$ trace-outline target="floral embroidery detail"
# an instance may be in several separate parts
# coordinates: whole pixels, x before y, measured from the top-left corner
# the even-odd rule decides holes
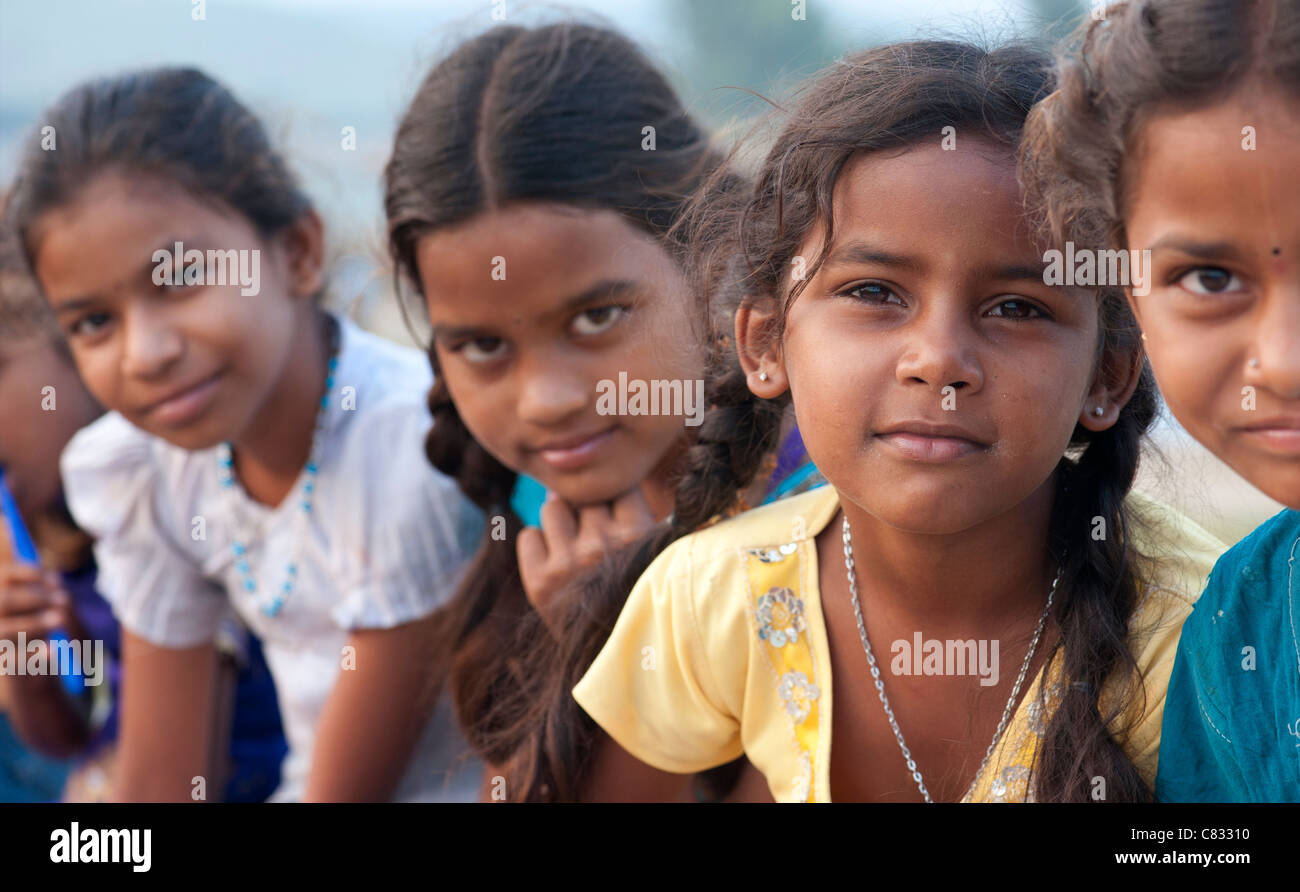
[[[786,711],[797,725],[808,716],[812,702],[818,699],[820,692],[817,684],[812,684],[803,672],[789,671],[782,676],[778,691],[785,704]]]
[[[793,779],[792,792],[794,800],[798,802],[807,802],[810,793],[812,776],[811,757],[810,753],[805,750],[800,753],[800,774]]]
[[[1035,697],[1026,707],[1026,723],[1029,730],[1041,738],[1045,733],[1047,716],[1039,698]],[[1047,699],[1048,711],[1063,693],[1063,686],[1059,681],[1051,685]]]
[[[1026,717],[1028,728],[1036,735],[1041,737],[1045,732],[1045,725],[1041,703],[1036,698],[1027,706],[1026,713]]]
[[[770,547],[766,548],[756,548],[750,549],[750,553],[756,556],[762,563],[775,563],[780,562],[796,552],[798,548],[797,543],[788,543],[774,548]]]
[[[806,630],[803,601],[790,589],[785,587],[773,587],[758,599],[756,613],[759,626],[758,635],[761,640],[765,640],[779,649],[789,643],[797,642],[800,633]]]
[[[993,802],[1006,802],[1008,794],[1011,790],[1011,785],[1024,783],[1028,781],[1029,771],[1026,766],[1018,764],[1005,768],[991,784],[990,792]]]

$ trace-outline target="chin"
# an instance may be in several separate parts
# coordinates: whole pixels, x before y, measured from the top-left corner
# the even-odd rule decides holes
[[[212,424],[199,423],[179,428],[163,428],[145,425],[133,420],[136,425],[150,434],[176,447],[190,451],[200,451],[212,448],[229,439],[222,431],[216,430]]]
[[[1250,472],[1243,475],[1246,480],[1270,498],[1293,510],[1300,511],[1300,465],[1292,464],[1281,467],[1271,466],[1260,460],[1256,469],[1252,467]]]
[[[629,475],[624,470],[597,468],[571,474],[557,474],[553,472],[543,475],[532,475],[548,489],[573,506],[607,503],[624,494],[639,484],[643,478]]]

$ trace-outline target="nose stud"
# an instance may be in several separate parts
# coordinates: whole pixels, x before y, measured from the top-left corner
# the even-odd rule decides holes
[[[1258,357],[1254,357],[1249,359],[1247,364],[1250,369],[1256,369],[1260,368],[1260,361]]]

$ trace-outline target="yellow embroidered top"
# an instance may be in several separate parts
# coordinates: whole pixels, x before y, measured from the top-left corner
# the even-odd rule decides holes
[[[838,492],[828,486],[744,513],[675,542],[659,556],[635,585],[606,645],[572,692],[579,703],[624,749],[650,765],[669,772],[693,774],[745,755],[766,778],[776,801],[830,801],[831,668],[820,596],[815,538],[839,511]],[[1154,782],[1165,694],[1181,629],[1224,545],[1185,517],[1142,495],[1130,494],[1128,504],[1145,522],[1129,531],[1137,552],[1159,558],[1141,574],[1146,583],[1130,623],[1130,644],[1145,682],[1145,710],[1122,717],[1115,727],[1130,729],[1117,738],[1150,788]],[[1031,798],[1030,768],[1046,719],[1036,700],[1043,680],[1041,671],[1021,700],[998,745],[965,801],[1019,801]],[[1048,691],[1060,690],[1059,673],[1053,672]],[[868,685],[865,663],[845,671],[861,671]]]

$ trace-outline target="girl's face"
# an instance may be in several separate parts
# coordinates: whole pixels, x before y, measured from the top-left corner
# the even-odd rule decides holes
[[[1043,284],[1043,262],[1023,223],[1014,159],[1004,147],[968,138],[959,151],[943,151],[937,143],[894,154],[873,153],[852,158],[840,175],[833,194],[835,234],[827,260],[788,311],[785,336],[773,355],[777,373],[763,384],[751,373],[750,386],[763,397],[782,392],[788,380],[800,430],[811,458],[846,500],[895,529],[932,534],[954,534],[1003,514],[1036,493],[1042,497],[1078,423],[1098,431],[1112,425],[1131,390],[1129,362],[1114,395],[1093,382],[1099,318],[1093,295]],[[824,234],[817,230],[799,252],[810,266],[821,249]]]
[[[629,396],[634,382],[680,381],[693,399],[702,370],[701,351],[690,323],[688,287],[672,258],[658,242],[611,211],[578,209],[556,204],[527,203],[508,206],[421,238],[416,248],[418,269],[433,330],[433,344],[443,377],[463,421],[476,440],[506,466],[533,477],[572,504],[609,501],[664,471],[684,444],[687,418],[660,403],[661,414],[617,414],[620,373],[625,374]]]
[[[55,507],[60,494],[59,457],[64,447],[79,428],[91,422],[99,411],[66,357],[48,336],[37,335],[19,340],[0,336],[0,430],[7,432],[0,439],[0,464],[5,470],[6,481],[24,517],[30,519]]]
[[[295,252],[292,233],[266,243],[246,219],[193,197],[170,184],[107,173],[91,181],[73,202],[42,215],[35,228],[35,272],[67,336],[78,368],[89,390],[106,408],[116,410],[141,429],[187,449],[207,448],[223,440],[238,440],[283,373],[303,299],[319,282],[318,273]],[[238,276],[224,284],[155,284],[155,250],[171,254],[178,240],[185,250],[259,252],[242,254],[250,274],[256,257],[258,293],[245,295]]]
[[[1296,168],[1300,147],[1300,103],[1273,90],[1250,89],[1211,107],[1156,116],[1142,128],[1126,222],[1129,248],[1151,250],[1151,288],[1149,294],[1131,297],[1164,398],[1175,416],[1194,437],[1270,497],[1300,510],[1300,181]]]

